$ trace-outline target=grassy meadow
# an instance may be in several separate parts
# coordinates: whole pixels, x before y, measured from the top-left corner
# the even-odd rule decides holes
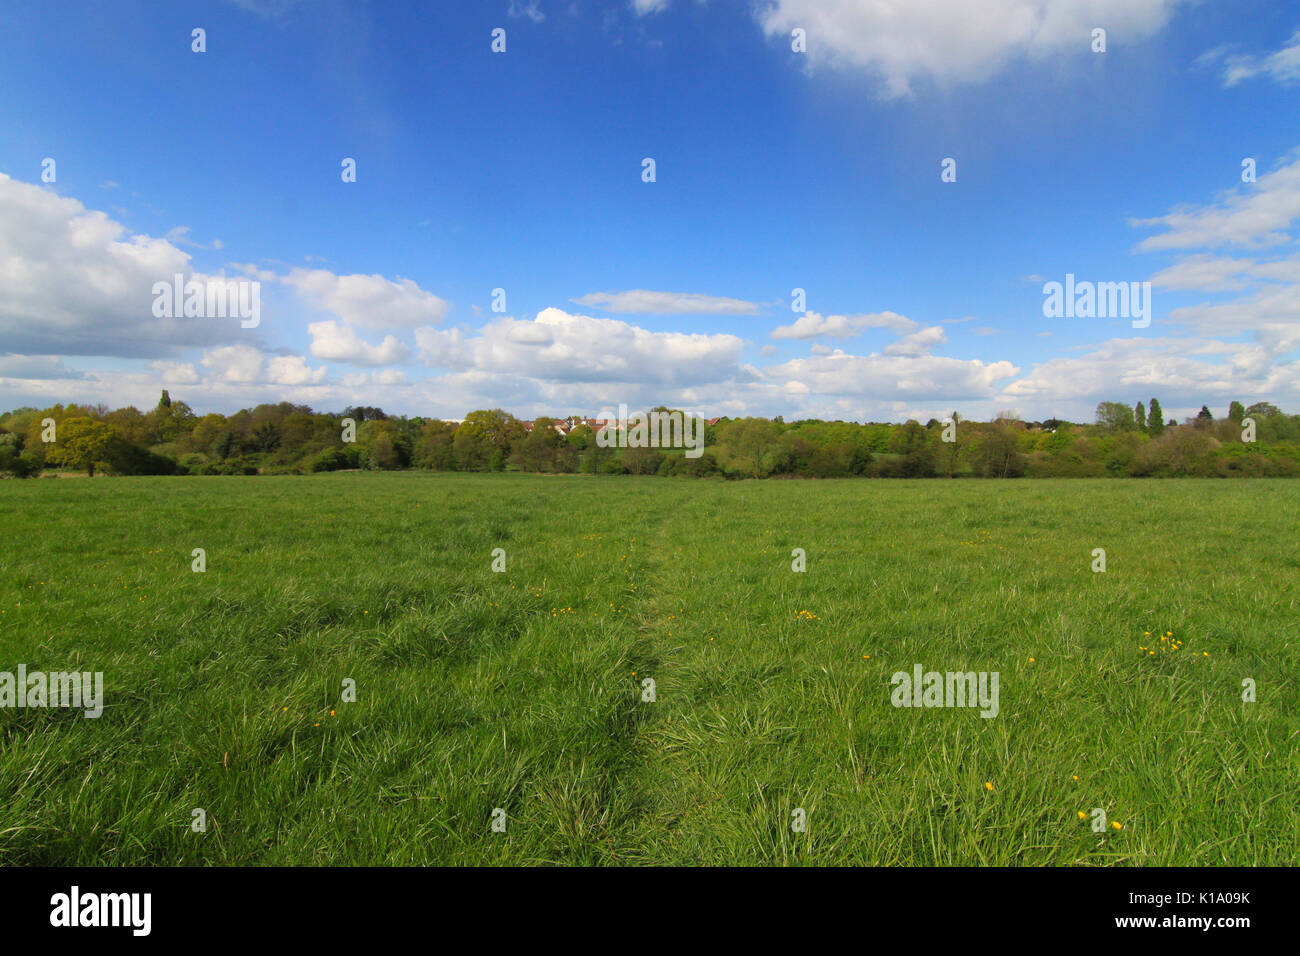
[[[103,671],[105,710],[98,720],[65,709],[0,709],[0,864],[480,864],[1153,865],[1294,864],[1300,845],[1300,642],[1296,636],[1300,483],[1283,480],[799,481],[705,482],[650,478],[349,472],[309,476],[0,481],[0,669]],[[927,670],[998,671],[1001,712],[986,720],[974,709],[892,707],[890,676],[920,663]],[[1097,807],[1111,823],[1099,834],[1078,816]],[[1092,573],[1093,548],[1106,549],[1106,572]],[[206,572],[191,571],[193,548],[206,550]],[[1256,681],[1258,700],[1242,702],[1242,679]],[[194,808],[206,810],[206,833],[190,828]],[[791,571],[793,549],[806,551],[806,572]],[[492,571],[494,548],[505,549],[506,571]],[[494,809],[505,809],[506,832],[492,831]],[[645,677],[655,680],[655,701],[642,701]]]

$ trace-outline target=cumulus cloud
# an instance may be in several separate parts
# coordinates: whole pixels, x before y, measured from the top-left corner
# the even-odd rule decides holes
[[[211,370],[211,378],[220,383],[250,385],[303,385],[324,382],[328,368],[310,369],[301,356],[283,356],[269,357],[260,349],[247,345],[232,345],[205,351],[200,364]]]
[[[935,346],[944,343],[946,339],[946,332],[939,326],[932,326],[904,336],[896,342],[891,344],[884,349],[884,355],[896,355],[916,357],[929,354]]]
[[[519,375],[546,381],[593,382],[636,382],[668,385],[719,382],[741,373],[738,364],[744,341],[734,335],[652,332],[620,320],[576,315],[548,307],[530,321],[504,317],[486,325],[467,338],[452,330],[419,329],[415,332],[421,359],[430,365]]]
[[[201,381],[200,375],[192,363],[157,360],[150,363],[150,367],[162,381],[171,384],[196,384]]]
[[[1139,40],[1160,30],[1181,0],[983,0],[977,3],[966,0],[769,0],[756,6],[758,19],[766,34],[787,40],[796,26],[807,32],[807,55],[815,62],[824,62],[838,68],[861,69],[881,79],[886,97],[908,96],[919,79],[949,84],[987,79],[1017,55],[1041,58],[1076,51],[1080,56],[1089,54],[1092,28],[1106,27],[1110,40]]]
[[[917,323],[901,315],[889,311],[867,314],[825,316],[815,312],[809,311],[804,313],[791,325],[777,327],[770,335],[777,339],[806,339],[820,337],[847,338],[859,335],[864,329],[885,328],[900,334],[909,333],[918,327]]]
[[[295,268],[284,276],[258,271],[259,277],[283,283],[295,289],[312,305],[333,313],[350,325],[374,331],[414,327],[441,323],[449,309],[448,303],[422,288],[410,279],[399,278],[391,280],[381,275],[348,274],[340,275],[327,270]]]
[[[1247,401],[1294,393],[1300,380],[1300,370],[1295,363],[1275,365],[1266,349],[1250,343],[1230,343],[1204,338],[1137,338],[1109,340],[1082,356],[1055,358],[1035,366],[1029,374],[1006,386],[1004,397],[1027,401],[1038,407],[1072,407],[1086,412],[1088,404],[1125,395],[1156,395],[1167,409],[1189,403],[1199,404],[1217,396],[1224,403],[1236,399]]]
[[[35,355],[88,355],[130,357],[166,357],[186,346],[210,346],[248,339],[250,332],[241,329],[239,319],[155,318],[152,312],[154,282],[171,282],[174,275],[207,279],[191,270],[190,257],[166,239],[133,233],[101,211],[90,210],[77,200],[60,196],[51,190],[0,174],[0,338],[11,352]]]
[[[831,355],[797,359],[764,370],[764,378],[780,383],[797,382],[818,395],[849,395],[878,400],[896,399],[957,401],[993,398],[996,393],[996,383],[1019,373],[1019,369],[1008,361],[985,362],[933,356],[884,355],[856,356],[837,351]]]
[[[592,293],[570,300],[578,305],[597,308],[617,314],[756,314],[760,309],[757,304],[739,299],[689,293],[659,292],[644,290],[633,290],[621,292],[604,292]]]
[[[313,357],[364,366],[380,366],[396,364],[408,361],[411,355],[410,349],[393,335],[386,335],[379,345],[373,345],[362,340],[350,326],[331,320],[308,324],[308,330],[312,337],[310,350]]]

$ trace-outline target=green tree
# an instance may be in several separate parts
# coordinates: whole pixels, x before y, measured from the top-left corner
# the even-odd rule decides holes
[[[426,422],[421,428],[414,445],[414,462],[418,467],[436,470],[451,470],[454,466],[453,442],[457,426],[447,422],[435,420]]]
[[[1251,405],[1245,411],[1246,415],[1257,418],[1265,418],[1277,416],[1282,414],[1279,408],[1271,403],[1267,402],[1259,402]]]
[[[280,446],[281,441],[280,430],[274,421],[264,421],[254,429],[250,438],[250,443],[255,450],[262,452],[271,452]]]
[[[0,429],[0,473],[10,473],[16,478],[25,478],[37,473],[41,470],[40,460],[33,453],[23,451],[23,435]]]
[[[411,443],[395,419],[373,419],[360,424],[357,433],[357,442],[363,466],[375,470],[394,470],[408,467],[411,460]]]
[[[1228,416],[1229,420],[1237,424],[1241,423],[1245,416],[1245,407],[1238,401],[1232,401],[1229,407]]]
[[[494,450],[490,432],[485,424],[480,421],[473,421],[467,418],[456,429],[453,439],[453,447],[456,466],[459,470],[470,471],[481,471],[487,468]]]
[[[731,421],[721,433],[716,451],[717,460],[726,468],[755,478],[764,477],[772,472],[779,464],[783,454],[780,442],[783,430],[781,425],[766,419],[758,418],[745,418]]]
[[[524,437],[527,432],[522,422],[509,413],[501,409],[476,410],[469,413],[462,424],[477,426],[494,448],[504,453],[508,453],[512,442]]]
[[[980,440],[976,446],[974,462],[977,473],[985,477],[1001,478],[1018,477],[1024,474],[1026,467],[1026,456],[1019,451],[1016,429],[1000,421],[986,427]]]
[[[521,470],[532,472],[552,472],[557,470],[557,459],[564,437],[556,429],[556,420],[548,417],[538,417],[535,421],[532,430],[523,438],[514,442],[512,451],[509,457],[510,463]]]
[[[1102,402],[1096,408],[1096,423],[1111,432],[1116,432],[1132,430],[1136,428],[1135,410],[1123,403],[1111,402]]]
[[[1148,415],[1148,432],[1154,437],[1159,437],[1164,431],[1165,427],[1165,422],[1162,409],[1157,399],[1153,397],[1150,401]]]
[[[905,425],[895,430],[889,441],[888,450],[902,457],[895,462],[891,463],[887,470],[890,476],[909,478],[933,476],[938,452],[929,432],[916,420],[909,420]]]
[[[1136,427],[1141,431],[1147,431],[1147,417],[1145,407],[1140,400],[1135,407],[1135,413]]]
[[[109,460],[120,437],[113,427],[87,417],[74,417],[66,419],[58,425],[56,440],[47,454],[47,460],[74,468],[85,467],[90,477],[94,476],[95,463]]]

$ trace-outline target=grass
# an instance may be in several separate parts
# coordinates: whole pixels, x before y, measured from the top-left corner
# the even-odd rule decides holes
[[[1300,842],[1300,722],[1295,621],[1300,484],[1283,480],[849,481],[714,482],[570,477],[348,473],[305,477],[108,479],[0,483],[0,669],[103,671],[106,709],[98,720],[65,709],[0,709],[0,863],[12,865],[275,864],[473,864],[1292,865]],[[890,676],[920,663],[928,670],[998,671],[1001,713],[892,707]],[[1077,814],[1097,808],[1123,827],[1096,834]],[[206,549],[207,572],[191,572],[192,549]],[[807,572],[791,571],[793,548],[807,551]],[[1092,573],[1093,548],[1106,549],[1106,573]],[[1242,679],[1256,681],[1258,701],[1242,702]],[[507,571],[491,571],[493,548],[505,549]],[[206,810],[207,832],[191,830],[193,809]],[[506,810],[506,832],[491,830],[494,809]],[[644,678],[655,680],[655,701],[642,701]],[[806,831],[791,830],[794,810],[804,810]]]

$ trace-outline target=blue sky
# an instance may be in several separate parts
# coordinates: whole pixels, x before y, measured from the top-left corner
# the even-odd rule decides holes
[[[427,3],[247,0],[51,3],[2,10],[0,18],[0,408],[71,401],[152,406],[161,387],[206,413],[284,399],[334,411],[352,403],[456,419],[472,408],[502,406],[524,417],[663,403],[706,413],[885,420],[999,413],[1089,420],[1097,401],[1159,398],[1170,416],[1263,399],[1300,412],[1300,261],[1295,232],[1300,213],[1300,7],[1252,0],[898,0],[668,0]],[[175,274],[258,281],[262,308],[256,329],[229,318],[155,318],[152,285]],[[1152,323],[1139,329],[1127,317],[1045,318],[1044,282],[1152,282]],[[956,182],[941,182],[941,160],[956,159]],[[807,314],[792,312],[792,289],[805,289]],[[340,179],[343,158],[356,160],[356,183]],[[193,28],[206,30],[206,52],[191,50]],[[493,29],[506,30],[506,52],[491,51]],[[1256,161],[1256,182],[1241,181],[1244,158]],[[656,182],[642,181],[643,158],[655,159]],[[805,30],[807,52],[792,51],[793,29]],[[1106,52],[1092,51],[1094,28],[1106,30]],[[505,290],[505,313],[492,311],[495,288]],[[54,182],[42,181],[44,159],[55,160]]]

